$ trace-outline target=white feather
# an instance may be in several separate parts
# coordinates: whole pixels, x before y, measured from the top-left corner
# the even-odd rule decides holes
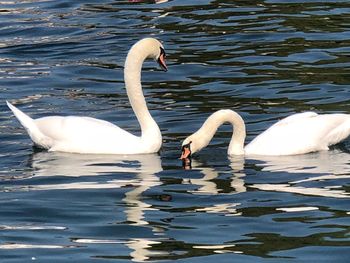
[[[163,47],[158,40],[151,38],[145,38],[136,43],[129,51],[125,64],[124,74],[126,87],[129,99],[141,127],[142,135],[138,137],[126,131],[111,123],[106,121],[88,117],[69,116],[67,117],[56,116],[33,119],[8,102],[7,104],[21,124],[24,126],[35,145],[50,151],[70,152],[75,153],[116,154],[136,154],[157,152],[161,148],[162,139],[159,127],[150,114],[148,110],[142,90],[141,83],[141,70],[143,61],[148,57],[158,59],[162,54]],[[164,64],[164,56],[162,61]]]
[[[259,135],[247,145],[244,148],[244,141],[246,136],[244,121],[237,113],[231,110],[219,110],[210,116],[199,130],[185,139],[182,145],[190,144],[190,148],[193,153],[208,145],[211,139],[219,126],[226,122],[232,123],[233,128],[233,132],[228,151],[229,155],[283,155],[293,155],[325,150],[330,146],[338,143],[347,138],[350,134],[350,114],[323,114],[319,115],[313,112],[307,112],[295,114],[287,117],[276,123]]]
[[[344,114],[329,114],[319,115],[313,112],[305,112],[307,113],[294,114],[278,122],[259,135],[250,143],[245,148],[245,153],[249,155],[253,154],[264,155],[288,155],[301,154],[324,150],[328,150],[329,146],[338,143],[350,135],[350,115]]]

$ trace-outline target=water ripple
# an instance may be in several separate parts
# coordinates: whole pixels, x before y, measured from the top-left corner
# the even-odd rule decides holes
[[[229,108],[238,111],[247,123],[248,141],[278,120],[293,113],[312,110],[321,113],[349,112],[349,4],[345,1],[293,0],[221,1],[214,0],[130,1],[26,1],[1,1],[0,42],[0,93],[3,101],[0,105],[0,184],[0,247],[2,261],[25,262],[29,260],[86,262],[106,259],[122,261],[197,261],[242,262],[311,261],[348,262],[349,254],[348,222],[349,218],[349,139],[327,152],[284,158],[245,159],[225,156],[232,129],[229,125],[221,127],[210,145],[192,160],[192,170],[183,170],[179,157],[181,140],[197,129],[214,110]],[[158,37],[166,47],[169,72],[162,74],[153,62],[145,63],[142,78],[144,91],[151,113],[159,124],[163,134],[163,147],[159,154],[142,156],[93,156],[43,152],[33,148],[28,137],[5,105],[4,100],[12,101],[34,118],[50,115],[84,115],[108,120],[133,133],[140,134],[139,126],[127,99],[123,79],[123,65],[128,48],[141,37]]]

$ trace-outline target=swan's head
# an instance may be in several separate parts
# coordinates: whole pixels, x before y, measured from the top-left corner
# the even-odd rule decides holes
[[[203,140],[201,137],[201,134],[198,132],[195,133],[189,136],[183,141],[182,146],[182,153],[180,159],[184,159],[189,158],[196,152],[200,151],[201,149],[207,145]]]
[[[167,67],[165,59],[166,58],[166,54],[163,45],[157,39],[153,38],[144,38],[137,42],[134,46],[134,48],[138,50],[140,52],[145,52],[147,58],[155,59],[163,70],[167,72]]]
[[[189,141],[189,142],[185,144],[183,142],[182,147],[181,151],[182,149],[182,151],[180,159],[183,160],[185,160],[191,157],[192,152],[191,149],[191,145],[192,141]]]

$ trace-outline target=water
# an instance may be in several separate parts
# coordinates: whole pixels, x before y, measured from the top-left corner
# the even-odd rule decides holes
[[[229,126],[221,127],[210,145],[193,158],[192,170],[183,170],[179,159],[181,141],[200,126],[210,113],[221,108],[237,110],[247,122],[248,141],[279,119],[292,113],[312,110],[323,113],[348,112],[349,103],[350,5],[347,1],[268,0],[264,1],[196,1],[174,0],[159,4],[122,1],[2,1],[0,20],[0,126],[0,262],[126,262],[130,261],[231,262],[349,262],[349,215],[350,139],[326,152],[281,158],[271,157],[258,160],[227,157],[226,152],[231,132]],[[123,84],[123,63],[129,47],[138,40],[150,35],[162,40],[168,54],[167,61],[169,70],[166,74],[158,70],[154,61],[144,65],[143,86],[150,110],[162,130],[164,142],[159,154],[135,156],[100,156],[42,152],[34,149],[28,137],[5,105],[6,98],[34,117],[56,114],[65,115],[71,114],[92,116],[114,122],[132,133],[139,134],[139,126],[129,105]]]

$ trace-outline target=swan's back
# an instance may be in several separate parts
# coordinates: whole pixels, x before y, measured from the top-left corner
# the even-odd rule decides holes
[[[50,116],[36,119],[35,122],[40,131],[46,136],[52,139],[53,143],[49,150],[54,151],[75,152],[98,153],[117,153],[117,148],[124,152],[129,148],[136,147],[140,142],[140,138],[128,132],[109,122],[89,117],[71,116],[64,117],[58,116]]]
[[[70,139],[78,139],[84,137],[95,137],[96,135],[103,136],[110,136],[110,134],[121,134],[127,134],[127,132],[115,125],[109,122],[89,117],[77,116],[51,116],[35,119],[35,122],[41,131],[46,135],[55,140]]]
[[[323,150],[328,150],[328,146],[338,143],[346,138],[350,135],[350,114],[329,114],[319,115],[313,112],[306,112],[292,115],[283,119],[275,124],[258,136],[249,144],[245,148],[245,153],[249,155],[289,155],[300,154]]]

